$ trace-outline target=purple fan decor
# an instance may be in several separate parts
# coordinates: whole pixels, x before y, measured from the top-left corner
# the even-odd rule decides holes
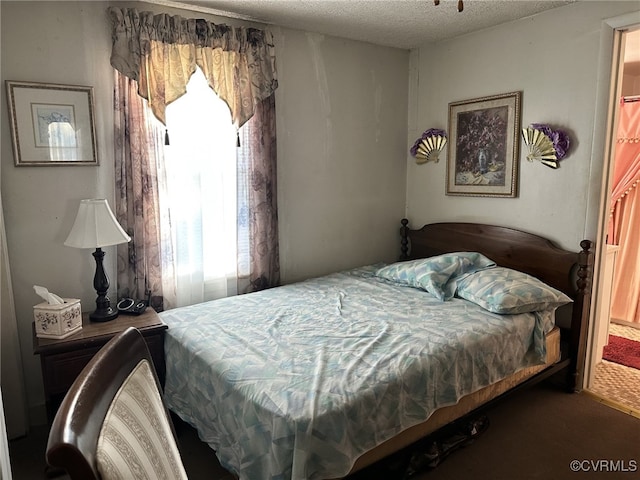
[[[441,129],[431,128],[423,132],[420,138],[417,139],[410,150],[411,155],[417,159],[417,163],[424,163],[429,160],[437,162],[439,153],[446,144],[447,140],[447,135],[445,131]]]
[[[565,131],[552,129],[549,125],[537,123],[533,123],[531,127],[544,133],[552,141],[557,159],[560,160],[564,158],[568,152],[570,144],[570,141],[568,136]]]

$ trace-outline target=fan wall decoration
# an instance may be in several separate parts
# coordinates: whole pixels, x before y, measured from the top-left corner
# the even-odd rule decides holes
[[[549,167],[555,169],[559,167],[559,161],[565,157],[568,151],[570,144],[569,138],[567,134],[560,130],[555,130],[544,124],[533,124],[522,130],[522,134],[524,142],[527,147],[529,152],[526,158],[531,162],[536,160]]]
[[[438,162],[440,153],[447,143],[447,135],[444,130],[431,128],[425,131],[420,138],[417,139],[410,151],[412,155],[416,158],[416,164],[422,164],[429,161]]]

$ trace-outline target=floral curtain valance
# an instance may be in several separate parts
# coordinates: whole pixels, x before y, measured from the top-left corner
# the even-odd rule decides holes
[[[197,65],[201,68],[211,87],[229,106],[234,124],[240,127],[253,115],[257,103],[269,97],[277,87],[273,38],[270,32],[248,27],[234,27],[226,25],[217,25],[202,19],[192,19],[149,12],[139,12],[135,9],[110,7],[108,11],[112,22],[112,41],[111,65],[121,73],[137,81],[139,95],[148,100],[149,105],[157,118],[165,124],[165,107],[186,92],[186,86]]]

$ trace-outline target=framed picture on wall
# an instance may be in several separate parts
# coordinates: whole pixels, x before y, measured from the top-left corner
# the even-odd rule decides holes
[[[65,85],[14,81],[6,80],[6,89],[15,165],[20,166],[98,165],[95,130],[93,88],[87,86]]]
[[[518,181],[519,139],[521,119],[521,101],[522,91],[449,103],[449,134],[446,195],[453,195],[493,197],[516,197]]]

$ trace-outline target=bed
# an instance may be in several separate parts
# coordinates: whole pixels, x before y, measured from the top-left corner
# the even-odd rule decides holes
[[[161,317],[169,327],[165,341],[166,373],[165,397],[171,411],[196,428],[201,439],[214,449],[222,465],[241,479],[341,479],[408,445],[518,387],[558,373],[565,376],[568,391],[580,389],[589,305],[592,256],[589,241],[583,241],[579,252],[564,251],[542,237],[503,227],[466,223],[437,223],[413,231],[405,218],[400,229],[401,254],[399,263],[370,265],[264,291],[161,312]],[[514,281],[524,278],[551,295],[540,303],[532,294],[512,296]],[[497,285],[508,276],[509,298],[496,293]]]

